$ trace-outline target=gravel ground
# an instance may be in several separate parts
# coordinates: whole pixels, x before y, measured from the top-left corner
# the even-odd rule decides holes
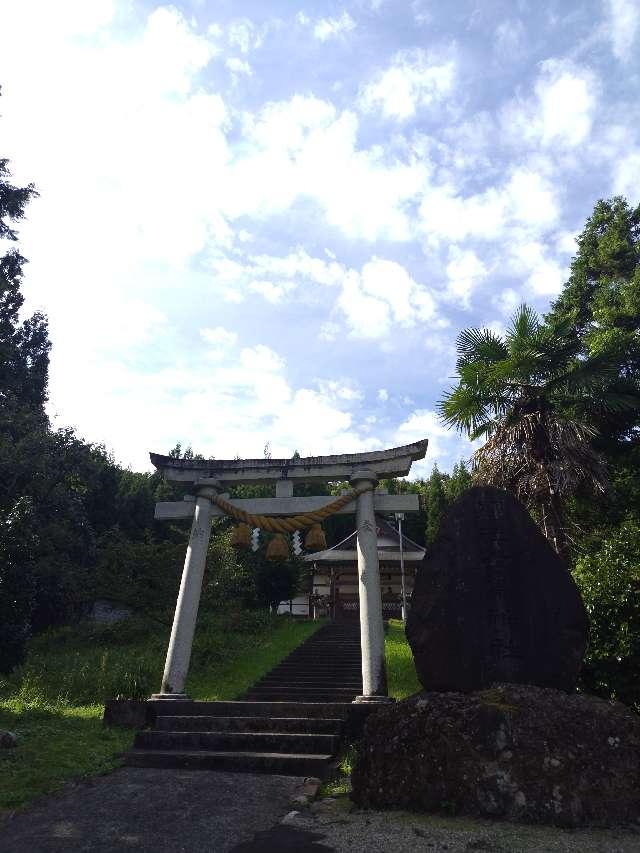
[[[306,810],[288,816],[279,834],[260,833],[253,843],[243,844],[237,848],[237,853],[286,853],[335,851],[339,853],[466,853],[481,851],[488,853],[618,853],[638,853],[640,849],[640,824],[637,831],[591,830],[570,830],[477,820],[417,815],[400,812],[373,812],[354,811],[347,798],[333,800],[319,800]],[[269,843],[280,838],[283,845],[287,840],[286,830],[293,844],[297,832],[300,846],[275,846]]]
[[[211,771],[193,771],[122,768],[104,776],[93,777],[65,787],[62,792],[42,798],[27,810],[5,815],[0,825],[0,853],[116,853],[127,851],[138,853],[226,853],[243,841],[251,839],[257,832],[273,826],[291,809],[290,800],[304,781],[299,777],[240,774]]]
[[[0,818],[0,853],[172,853],[446,853],[611,853],[640,853],[640,822],[637,830],[569,830],[487,821],[419,815],[400,812],[357,811],[346,796],[318,800],[307,807],[293,804],[293,797],[300,794],[303,778],[218,772],[122,768],[110,774],[67,785],[62,792],[42,798],[29,809]]]

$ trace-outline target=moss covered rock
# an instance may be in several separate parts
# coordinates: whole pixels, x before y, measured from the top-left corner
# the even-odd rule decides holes
[[[640,820],[640,718],[624,706],[588,696],[526,685],[504,684],[473,693],[438,693],[420,694],[374,714],[368,719],[352,776],[353,799],[359,806],[471,815],[561,826],[613,825]]]

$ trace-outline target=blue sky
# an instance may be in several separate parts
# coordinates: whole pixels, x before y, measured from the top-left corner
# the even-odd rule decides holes
[[[453,379],[456,335],[462,327],[486,325],[502,331],[520,301],[544,311],[566,278],[576,238],[597,199],[619,193],[638,204],[640,176],[639,54],[640,4],[635,0],[584,2],[452,2],[384,0],[304,3],[194,0],[170,5],[128,0],[0,0],[0,143],[18,181],[35,181],[40,193],[21,229],[21,249],[29,259],[24,286],[28,308],[47,312],[53,345],[49,409],[55,425],[72,425],[88,440],[106,443],[121,463],[145,470],[148,450],[166,451],[178,441],[217,457],[261,455],[267,441],[274,456],[376,449],[428,436],[431,450],[416,475],[470,456],[470,443],[439,425],[434,406]]]

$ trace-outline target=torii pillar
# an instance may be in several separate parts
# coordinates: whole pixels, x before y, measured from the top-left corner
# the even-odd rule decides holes
[[[350,479],[351,486],[359,488],[368,484],[372,487],[358,496],[356,512],[358,574],[359,584],[359,604],[363,693],[354,701],[365,703],[388,701],[384,639],[384,631],[374,501],[374,489],[378,482],[375,473],[365,468],[354,472]]]
[[[369,487],[353,501],[343,507],[339,513],[356,513],[362,661],[363,694],[354,700],[359,703],[388,702],[384,645],[384,638],[375,513],[411,512],[419,509],[417,495],[382,495],[374,491],[380,477],[407,476],[412,462],[425,456],[428,443],[426,439],[413,444],[387,450],[364,453],[290,459],[189,460],[151,454],[151,461],[168,479],[191,484],[196,496],[187,496],[181,501],[156,503],[156,519],[192,519],[191,531],[166,659],[161,691],[151,698],[166,700],[188,700],[185,690],[210,535],[212,517],[224,514],[211,500],[224,488],[237,484],[276,484],[276,498],[234,499],[234,505],[254,515],[292,516],[318,510],[332,502],[327,496],[293,497],[293,482],[333,482],[347,479],[356,488]]]

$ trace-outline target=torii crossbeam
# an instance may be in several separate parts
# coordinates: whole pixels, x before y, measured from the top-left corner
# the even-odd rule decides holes
[[[413,461],[424,458],[429,440],[425,439],[408,445],[375,452],[288,459],[186,460],[150,453],[151,462],[167,479],[191,485],[193,493],[181,501],[156,503],[156,519],[193,518],[191,531],[169,644],[161,690],[153,699],[189,699],[184,692],[190,659],[213,516],[224,514],[211,500],[233,484],[275,484],[276,498],[233,500],[234,505],[251,513],[270,516],[296,515],[319,509],[336,499],[331,497],[293,497],[293,482],[324,482],[346,480],[355,488],[365,490],[339,512],[356,514],[363,685],[363,693],[355,702],[387,702],[387,691],[382,610],[376,533],[375,512],[414,512],[419,510],[418,495],[390,495],[374,492],[379,479],[408,475]]]

